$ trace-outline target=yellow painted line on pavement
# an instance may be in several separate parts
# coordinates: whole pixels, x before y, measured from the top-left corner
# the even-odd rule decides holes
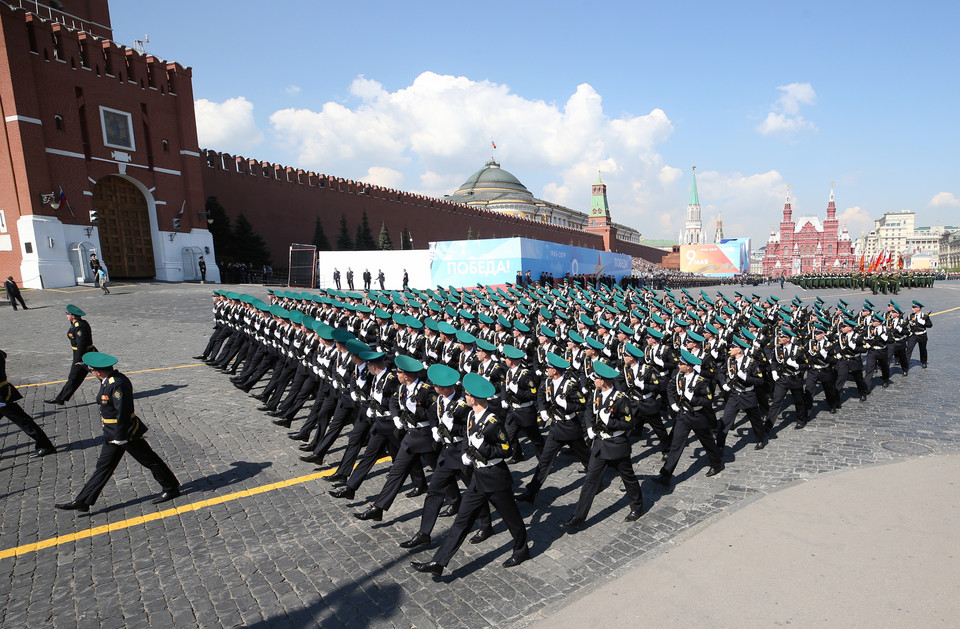
[[[956,307],[941,311],[935,313],[931,313],[930,317],[931,316],[934,316],[954,311],[960,309],[960,305]]]
[[[124,372],[122,373],[131,374],[142,373],[155,371],[179,369],[203,365],[205,363],[194,363],[168,367],[145,369],[136,371]],[[66,382],[66,380],[57,380],[59,381],[54,381],[21,385],[17,385],[17,388],[24,388],[49,385],[54,384],[60,384]]]
[[[308,482],[331,475],[335,472],[335,467],[327,470],[232,493],[200,501],[161,511],[79,531],[0,551],[0,560],[29,553],[96,536],[199,510],[209,507]],[[384,457],[377,460],[377,464],[389,461],[391,457]]]

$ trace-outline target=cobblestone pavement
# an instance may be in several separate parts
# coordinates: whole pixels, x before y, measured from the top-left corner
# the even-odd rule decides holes
[[[5,626],[47,627],[151,625],[161,627],[301,626],[444,627],[520,626],[561,608],[567,601],[657,555],[698,527],[786,484],[840,469],[928,454],[960,452],[960,409],[955,358],[960,350],[960,309],[936,315],[931,333],[929,370],[913,369],[906,379],[895,368],[892,388],[876,390],[865,405],[851,399],[837,416],[820,411],[804,431],[791,430],[792,406],[784,414],[776,436],[764,451],[755,451],[742,423],[721,475],[705,479],[699,448],[688,445],[671,491],[643,481],[646,514],[636,523],[623,523],[628,508],[618,480],[611,478],[596,500],[586,530],[567,536],[558,525],[571,516],[583,477],[571,458],[562,456],[534,506],[520,505],[529,528],[533,559],[510,571],[500,567],[512,544],[501,521],[494,519],[497,535],[478,545],[465,544],[439,581],[410,571],[409,560],[428,560],[451,521],[441,518],[431,545],[411,554],[396,545],[417,531],[421,499],[400,498],[379,524],[360,523],[351,514],[367,506],[383,483],[386,464],[379,464],[351,502],[329,498],[330,484],[307,476],[317,469],[298,460],[299,450],[257,409],[256,401],[231,386],[226,376],[190,359],[202,349],[210,330],[209,286],[117,283],[108,297],[88,288],[25,292],[30,311],[0,310],[0,325],[10,380],[25,394],[23,402],[61,451],[55,456],[29,460],[32,444],[11,422],[0,423],[0,569],[0,622]],[[63,306],[72,302],[87,311],[97,348],[120,357],[119,368],[133,378],[139,414],[151,428],[147,438],[180,478],[185,495],[159,507],[148,502],[159,490],[148,473],[127,456],[89,515],[56,511],[52,503],[73,499],[96,464],[101,434],[95,402],[97,384],[90,378],[64,408],[42,404],[59,390],[70,360]],[[945,282],[932,289],[904,290],[897,299],[903,306],[916,297],[933,313],[960,306],[960,282]],[[661,466],[650,441],[635,446],[635,468],[646,478]],[[832,305],[840,295],[853,304],[870,293],[834,290],[819,292]],[[516,466],[518,481],[531,473],[532,461]],[[761,286],[758,294],[795,294]],[[344,437],[327,462],[337,464]],[[262,287],[239,287],[263,297]]]

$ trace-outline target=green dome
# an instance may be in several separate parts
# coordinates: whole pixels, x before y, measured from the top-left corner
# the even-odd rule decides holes
[[[491,158],[481,169],[470,176],[447,200],[459,203],[468,203],[507,201],[533,202],[534,198],[532,194],[514,175],[500,167],[499,163]]]

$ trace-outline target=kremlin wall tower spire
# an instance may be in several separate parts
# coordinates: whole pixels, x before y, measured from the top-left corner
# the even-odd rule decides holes
[[[687,215],[685,229],[680,239],[680,244],[685,245],[689,245],[704,244],[702,229],[701,208],[698,195],[695,172],[696,167],[693,165],[693,177],[691,187],[689,202],[687,208]]]

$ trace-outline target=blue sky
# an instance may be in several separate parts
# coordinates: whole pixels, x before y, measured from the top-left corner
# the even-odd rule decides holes
[[[675,238],[684,221],[692,165],[696,165],[705,228],[711,240],[717,214],[722,214],[726,236],[750,236],[759,247],[779,219],[788,183],[795,215],[823,215],[833,181],[840,218],[855,238],[885,211],[915,210],[918,224],[960,224],[960,142],[957,27],[960,11],[958,3],[794,3],[378,2],[163,2],[162,9],[144,12],[140,2],[116,0],[110,6],[116,41],[127,46],[149,33],[148,52],[192,67],[200,146],[439,197],[452,191],[492,155],[539,197],[587,212],[591,184],[601,170],[615,220],[637,228],[648,238]]]

